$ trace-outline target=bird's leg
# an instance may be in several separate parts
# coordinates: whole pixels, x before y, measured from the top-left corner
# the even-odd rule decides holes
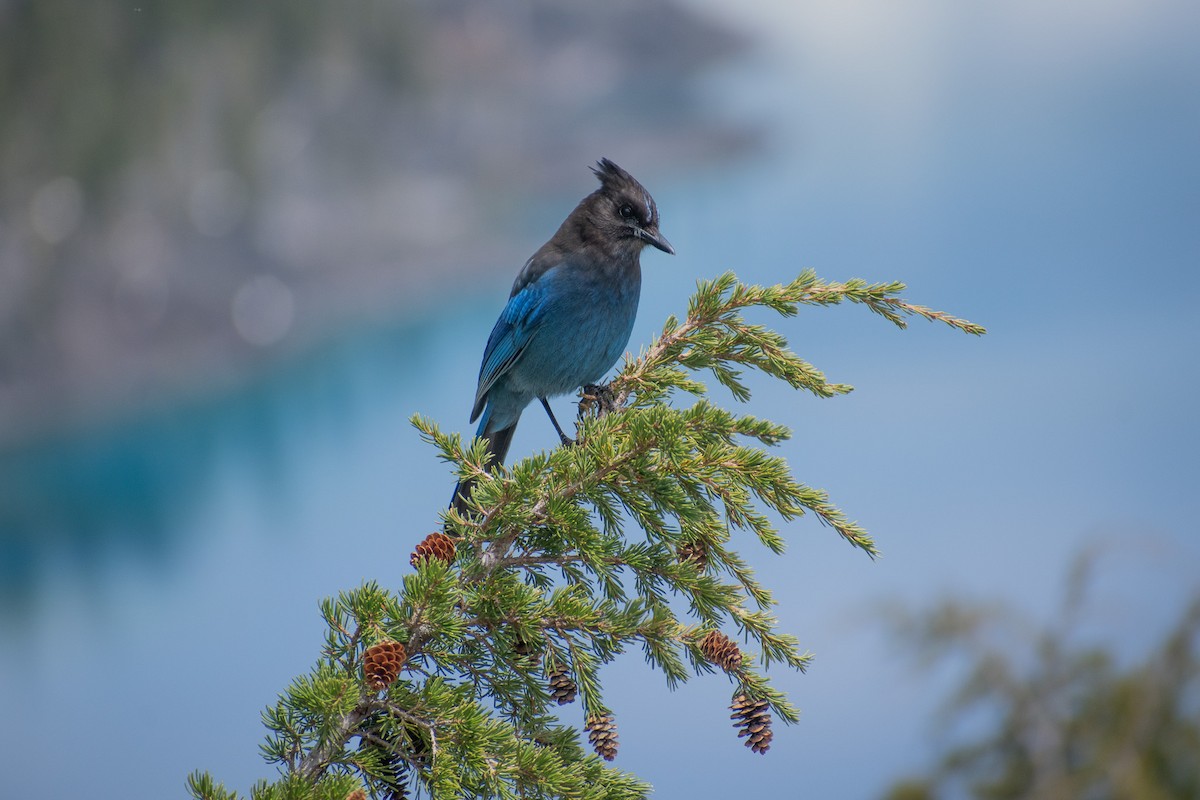
[[[538,397],[550,419],[556,431],[560,437],[561,443],[565,446],[575,444],[575,440],[572,439],[565,434],[556,419],[545,397]]]

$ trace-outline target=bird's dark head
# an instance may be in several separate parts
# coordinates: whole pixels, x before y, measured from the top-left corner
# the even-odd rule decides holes
[[[605,238],[620,246],[633,248],[635,252],[648,244],[669,254],[674,254],[674,249],[660,232],[657,207],[652,197],[636,179],[609,159],[604,158],[592,169],[602,186],[580,205],[586,205],[590,223],[598,228]]]

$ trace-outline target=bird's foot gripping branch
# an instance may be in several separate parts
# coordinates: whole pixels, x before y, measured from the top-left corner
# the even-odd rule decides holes
[[[807,271],[788,284],[765,287],[741,285],[731,273],[700,285],[684,319],[669,319],[660,336],[604,389],[584,393],[576,443],[489,472],[486,446],[443,433],[429,419],[414,417],[416,427],[463,479],[475,481],[466,512],[447,511],[445,531],[425,536],[410,556],[415,569],[395,591],[371,583],[321,604],[328,631],[316,668],[296,680],[263,716],[270,733],[263,754],[282,768],[279,780],[252,788],[255,798],[326,798],[395,797],[418,787],[435,797],[641,798],[650,788],[636,777],[604,764],[617,754],[620,699],[603,693],[601,667],[628,648],[639,647],[672,688],[692,677],[723,673],[731,683],[732,725],[755,753],[768,750],[773,716],[794,723],[798,712],[762,673],[775,661],[802,671],[810,660],[768,611],[774,602],[735,548],[749,532],[775,554],[785,547],[775,524],[811,512],[855,547],[875,556],[875,543],[818,490],[795,480],[786,462],[766,449],[790,436],[783,425],[724,409],[705,399],[704,373],[711,374],[741,402],[750,398],[741,373],[750,368],[823,398],[850,392],[793,353],[780,333],[744,320],[742,310],[763,306],[790,317],[802,307],[857,302],[899,326],[915,315],[978,335],[984,328],[900,299],[903,284],[826,283]],[[577,699],[584,705],[583,731],[560,722],[552,710]],[[234,797],[205,774],[189,779],[197,798]]]

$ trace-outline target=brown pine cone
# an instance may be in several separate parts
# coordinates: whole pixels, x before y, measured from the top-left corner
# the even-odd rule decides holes
[[[430,534],[417,545],[410,558],[410,564],[414,567],[430,559],[438,560],[448,564],[454,561],[456,554],[456,540],[445,533],[435,532]]]
[[[683,543],[678,547],[677,554],[678,558],[681,563],[692,563],[702,572],[707,568],[708,562],[708,547],[703,541],[692,541]]]
[[[607,761],[611,761],[616,757],[618,746],[618,736],[614,718],[612,714],[590,715],[585,725],[589,740],[596,753]]]
[[[735,672],[741,668],[742,660],[742,654],[737,644],[719,631],[711,630],[700,641],[699,646],[705,658],[720,667],[727,672]]]
[[[577,685],[570,676],[568,670],[561,666],[549,673],[549,687],[552,697],[560,706],[573,702],[577,695]]]
[[[345,800],[367,800],[367,795],[363,789],[359,788],[353,790],[346,795]]]
[[[739,729],[738,737],[748,737],[745,745],[757,753],[766,753],[774,736],[771,727],[772,722],[768,702],[762,699],[753,699],[744,694],[738,694],[734,698],[730,708],[732,712],[730,719],[734,721],[734,727]]]
[[[407,655],[405,647],[397,641],[385,640],[366,649],[363,656],[363,668],[364,678],[367,684],[372,690],[377,691],[387,688],[398,678],[401,669],[406,661]]]

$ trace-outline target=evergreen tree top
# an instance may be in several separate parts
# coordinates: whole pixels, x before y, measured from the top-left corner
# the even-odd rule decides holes
[[[459,478],[475,480],[468,513],[444,511],[444,529],[416,543],[410,572],[396,590],[370,583],[320,604],[327,627],[325,646],[312,672],[297,679],[263,716],[270,733],[262,752],[281,768],[281,778],[252,787],[253,798],[401,797],[414,790],[438,798],[644,798],[649,785],[606,764],[618,751],[617,721],[603,691],[601,667],[635,644],[672,688],[694,676],[722,673],[733,683],[733,722],[755,753],[768,750],[771,715],[794,724],[799,712],[764,674],[772,662],[803,671],[811,659],[769,612],[775,601],[736,549],[748,533],[776,554],[786,546],[777,526],[810,512],[851,544],[875,558],[875,542],[821,491],[796,480],[785,460],[767,449],[791,436],[786,426],[722,408],[709,399],[701,377],[708,372],[741,403],[751,398],[743,373],[750,369],[826,399],[850,392],[794,353],[781,333],[744,319],[743,311],[762,307],[792,317],[804,306],[860,304],[902,328],[916,316],[979,336],[983,327],[900,299],[903,283],[825,282],[808,270],[789,283],[766,287],[741,284],[731,272],[699,285],[683,319],[669,318],[659,336],[606,386],[584,388],[577,425],[577,443],[489,469],[486,449],[417,415],[412,422]],[[594,755],[585,752],[579,731],[559,723],[552,707],[580,698]],[[188,780],[194,797],[221,800],[237,796],[198,772]],[[734,639],[748,643],[757,653],[744,652]]]

